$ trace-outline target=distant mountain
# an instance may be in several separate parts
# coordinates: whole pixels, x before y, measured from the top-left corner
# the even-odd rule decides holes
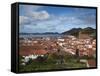
[[[42,33],[45,34],[60,34],[57,32],[44,32],[46,33]]]
[[[87,27],[83,29],[81,28],[73,28],[70,30],[64,32],[61,34],[72,35],[78,37],[79,33],[79,32],[91,35],[91,34],[95,33],[96,30],[91,27]]]
[[[79,32],[87,34],[94,36],[96,35],[96,29],[95,29],[91,27],[87,27],[85,28],[81,29],[83,28],[73,28],[67,31],[61,33],[55,32],[51,32],[39,33],[18,33],[21,35],[45,35],[43,34],[47,35],[45,34],[49,35],[47,34],[51,35],[49,34],[55,34],[53,35],[57,34],[70,35],[72,35],[78,37],[79,36]]]
[[[57,32],[46,32],[44,33],[20,33],[20,35],[38,35],[49,34],[60,34]]]

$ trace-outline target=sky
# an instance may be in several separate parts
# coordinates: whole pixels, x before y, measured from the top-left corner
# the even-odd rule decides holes
[[[84,28],[89,27],[96,28],[96,10],[93,8],[84,8],[68,7],[60,7],[48,6],[28,5],[21,5],[20,3],[19,8],[19,32],[22,33],[39,33],[52,32],[56,32],[61,33],[69,30],[73,28]]]

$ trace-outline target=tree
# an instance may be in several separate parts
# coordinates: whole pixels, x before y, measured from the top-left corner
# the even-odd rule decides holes
[[[77,62],[79,62],[79,49],[76,49],[76,54]]]

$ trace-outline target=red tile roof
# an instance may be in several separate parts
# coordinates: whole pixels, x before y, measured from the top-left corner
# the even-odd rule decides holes
[[[24,56],[26,56],[30,55],[30,52],[25,50],[24,51],[20,50],[22,51],[19,51],[19,55]]]
[[[45,50],[26,50],[28,51],[24,50],[26,51],[21,51],[18,53],[22,56],[27,56],[33,54],[38,55],[42,55],[47,54],[47,51]]]
[[[39,55],[43,55],[47,53],[47,51],[45,50],[31,50],[31,53],[34,54]]]

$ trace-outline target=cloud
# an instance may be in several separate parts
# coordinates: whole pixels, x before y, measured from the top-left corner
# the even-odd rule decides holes
[[[31,5],[19,5],[19,8],[20,12],[24,12],[22,13],[26,15],[32,12],[33,11],[37,11],[43,7],[43,6]]]
[[[40,12],[35,11],[31,12],[28,16],[29,16],[35,20],[45,20],[50,18],[50,16],[48,12],[43,10],[44,11],[38,11]]]
[[[20,16],[23,15],[29,17],[34,19],[32,20],[44,20],[49,18],[50,17],[49,13],[45,10],[41,10],[44,6],[30,5],[21,5],[19,6],[20,8]]]
[[[30,19],[28,17],[24,16],[19,16],[19,24],[22,25],[30,24]]]
[[[36,12],[38,11],[34,11],[29,14],[24,16],[19,16],[19,21],[20,25],[30,25],[28,24],[35,26],[38,24],[39,21],[41,24],[41,19],[43,23],[43,19],[44,20],[48,20],[50,18],[50,14],[46,11],[42,11]],[[45,22],[47,21],[44,21]]]
[[[96,23],[96,16],[87,14],[83,15],[82,17],[80,16],[77,18],[80,19],[82,21],[84,22],[82,23],[89,25],[87,24],[92,25]]]
[[[75,16],[65,16],[67,15],[63,16],[54,16],[54,17],[49,14],[50,17],[45,17],[45,15],[39,16],[43,11],[40,12],[39,11],[37,15],[36,11],[33,17],[32,16],[31,19],[30,23],[31,24],[27,25],[28,22],[26,21],[25,23],[25,20],[30,19],[30,18],[24,17],[26,18],[22,17],[22,19],[23,21],[21,22],[24,22],[24,28],[26,28],[22,31],[29,32],[37,32],[41,33],[48,32],[59,32],[60,33],[68,30],[72,28],[72,27],[75,28],[83,27],[83,28],[87,26],[91,26],[92,22],[91,24],[92,20],[94,21],[94,18],[91,16],[87,16],[89,17],[85,16],[81,17],[83,16],[79,17]],[[26,26],[25,24],[26,23]]]
[[[78,25],[79,23],[83,23],[81,22],[83,21],[74,16],[71,16],[67,17],[66,15],[63,17],[64,16],[60,17],[59,21],[60,19],[60,22],[64,24],[65,23],[69,24],[73,24]]]

